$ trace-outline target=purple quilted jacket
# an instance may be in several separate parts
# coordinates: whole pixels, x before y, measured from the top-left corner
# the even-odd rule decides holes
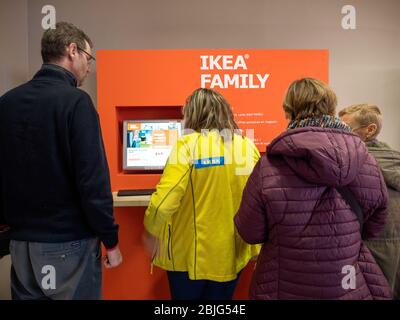
[[[239,233],[247,243],[264,243],[257,262],[250,289],[250,299],[391,299],[391,293],[386,279],[367,248],[361,240],[360,227],[357,217],[335,187],[347,185],[358,201],[364,212],[363,238],[376,237],[384,227],[387,210],[387,192],[381,173],[375,160],[368,152],[361,140],[353,134],[337,129],[308,127],[290,130],[280,135],[268,146],[267,155],[262,156],[250,177],[245,188],[241,205],[234,219]]]

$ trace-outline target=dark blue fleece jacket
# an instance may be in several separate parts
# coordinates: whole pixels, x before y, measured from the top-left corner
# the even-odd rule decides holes
[[[56,65],[45,64],[30,81],[4,94],[0,99],[0,220],[4,220],[11,228],[11,238],[15,240],[42,242],[65,242],[97,236],[108,249],[118,244],[118,225],[114,223],[112,194],[110,188],[109,171],[100,128],[98,115],[88,94],[76,87],[76,81],[72,73]]]

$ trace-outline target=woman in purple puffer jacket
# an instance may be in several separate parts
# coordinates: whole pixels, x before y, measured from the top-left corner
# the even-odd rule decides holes
[[[237,230],[247,243],[263,243],[251,284],[250,299],[391,299],[391,292],[385,277],[362,240],[376,236],[383,230],[387,213],[387,190],[381,173],[375,159],[368,152],[360,138],[352,133],[350,128],[335,117],[336,95],[327,85],[317,79],[305,78],[292,83],[287,92],[283,108],[290,122],[288,130],[279,136],[270,144],[251,174],[244,191],[241,206],[235,218]],[[363,216],[362,238],[359,219],[336,188],[347,187],[362,208]]]

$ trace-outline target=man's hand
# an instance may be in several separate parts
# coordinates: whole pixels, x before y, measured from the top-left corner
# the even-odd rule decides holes
[[[114,248],[106,251],[106,255],[104,263],[104,266],[107,268],[112,268],[116,267],[122,263],[122,255],[120,251],[118,246]]]

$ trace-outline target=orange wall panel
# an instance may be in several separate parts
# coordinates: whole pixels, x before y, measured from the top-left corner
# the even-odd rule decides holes
[[[181,119],[183,106],[187,97],[197,88],[202,85],[217,90],[225,96],[232,106],[236,121],[245,134],[253,138],[259,150],[263,152],[270,141],[286,128],[287,123],[282,110],[282,101],[287,87],[293,80],[305,77],[316,77],[328,83],[328,62],[329,56],[327,50],[280,50],[215,49],[211,50],[101,50],[97,52],[98,108],[110,172],[111,181],[113,192],[121,189],[154,188],[160,179],[161,172],[127,172],[122,169],[122,120],[171,119]],[[144,251],[141,240],[143,229],[143,217],[145,208],[115,208],[116,219],[120,226],[120,245],[124,258],[123,264],[118,268],[104,271],[103,298],[108,299],[169,299],[168,285],[165,272],[155,267],[154,273],[150,276],[150,258]],[[254,263],[250,263],[248,267],[243,271],[234,298],[246,299]]]

